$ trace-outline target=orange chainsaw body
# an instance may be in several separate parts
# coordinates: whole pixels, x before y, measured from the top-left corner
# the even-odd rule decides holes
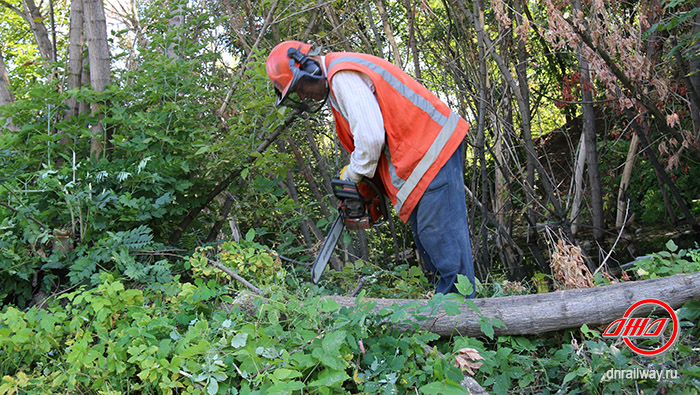
[[[371,180],[365,178],[358,185],[350,181],[344,181],[337,179],[332,180],[333,193],[339,200],[338,210],[344,222],[345,227],[352,230],[365,229],[382,224],[388,217],[388,213],[386,205],[386,200],[380,188]]]

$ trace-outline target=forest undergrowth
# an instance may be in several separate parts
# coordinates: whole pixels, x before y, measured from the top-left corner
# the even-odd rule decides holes
[[[677,311],[682,335],[670,351],[651,359],[634,354],[622,341],[603,339],[601,327],[587,327],[529,336],[494,336],[490,321],[483,322],[484,335],[475,337],[453,336],[443,337],[421,330],[399,330],[400,324],[412,325],[429,311],[442,306],[448,314],[456,314],[447,305],[466,302],[458,295],[431,295],[428,281],[415,266],[400,265],[388,268],[357,261],[340,272],[330,272],[320,286],[310,285],[305,268],[288,264],[275,253],[255,242],[254,232],[249,232],[244,240],[206,248],[170,268],[172,275],[143,283],[117,270],[96,272],[91,278],[92,286],[80,285],[49,297],[25,311],[7,305],[0,315],[0,394],[31,393],[231,393],[235,394],[308,393],[387,393],[464,394],[464,375],[472,376],[488,393],[698,393],[700,386],[698,350],[700,301],[690,301]],[[636,263],[629,276],[642,279],[700,270],[700,248],[680,249],[671,241],[666,249]],[[495,281],[477,284],[477,297],[492,297],[542,292],[535,284]],[[428,298],[425,309],[410,313],[398,307],[375,312],[365,297],[383,297]],[[323,296],[352,293],[358,279],[365,278],[354,309],[341,306]],[[255,292],[211,264],[215,261],[254,283]],[[580,258],[560,255],[554,273],[572,273],[570,264]],[[564,274],[542,279],[551,284],[574,285],[579,279]],[[603,286],[617,280],[598,273],[588,286]]]

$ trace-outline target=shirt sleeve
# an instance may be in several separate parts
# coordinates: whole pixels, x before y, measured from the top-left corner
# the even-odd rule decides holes
[[[343,179],[349,179],[356,183],[360,182],[363,176],[373,178],[385,141],[385,133],[383,120],[380,108],[374,93],[374,85],[369,77],[361,73],[353,71],[340,71],[334,75],[332,81],[333,91],[339,110],[348,121],[353,135],[355,148],[351,155],[350,163],[343,175]]]

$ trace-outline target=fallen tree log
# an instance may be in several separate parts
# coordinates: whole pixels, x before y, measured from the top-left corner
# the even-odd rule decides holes
[[[581,327],[584,323],[589,326],[606,325],[621,317],[630,306],[638,301],[649,298],[661,300],[675,309],[692,299],[700,300],[700,272],[647,280],[626,282],[605,286],[582,289],[563,290],[549,293],[478,299],[473,300],[483,317],[499,318],[505,324],[505,328],[494,327],[495,335],[516,335],[537,334],[557,330]],[[428,320],[411,320],[425,330],[444,336],[458,335],[469,336],[482,335],[480,317],[470,306],[463,305],[459,314],[450,316],[442,309]],[[429,301],[424,299],[389,299],[365,298],[364,300],[376,304],[373,310],[377,312],[382,308],[416,303],[421,306],[427,305]],[[328,296],[342,306],[352,307],[356,305],[356,297]],[[399,325],[405,329],[413,325]],[[639,314],[648,313],[639,308]],[[418,308],[406,309],[409,312]]]

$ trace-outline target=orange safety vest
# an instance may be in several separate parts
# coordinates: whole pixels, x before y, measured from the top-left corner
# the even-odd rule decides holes
[[[462,142],[469,128],[469,124],[427,89],[399,68],[386,60],[367,54],[341,52],[325,54],[325,62],[331,95],[329,95],[337,133],[341,143],[350,153],[354,150],[353,134],[345,117],[339,111],[334,97],[332,79],[335,73],[344,70],[351,70],[363,73],[371,79],[375,87],[375,93],[383,118],[386,135],[385,147],[379,161],[377,170],[385,190],[401,220],[407,222],[410,215],[430,183]]]

